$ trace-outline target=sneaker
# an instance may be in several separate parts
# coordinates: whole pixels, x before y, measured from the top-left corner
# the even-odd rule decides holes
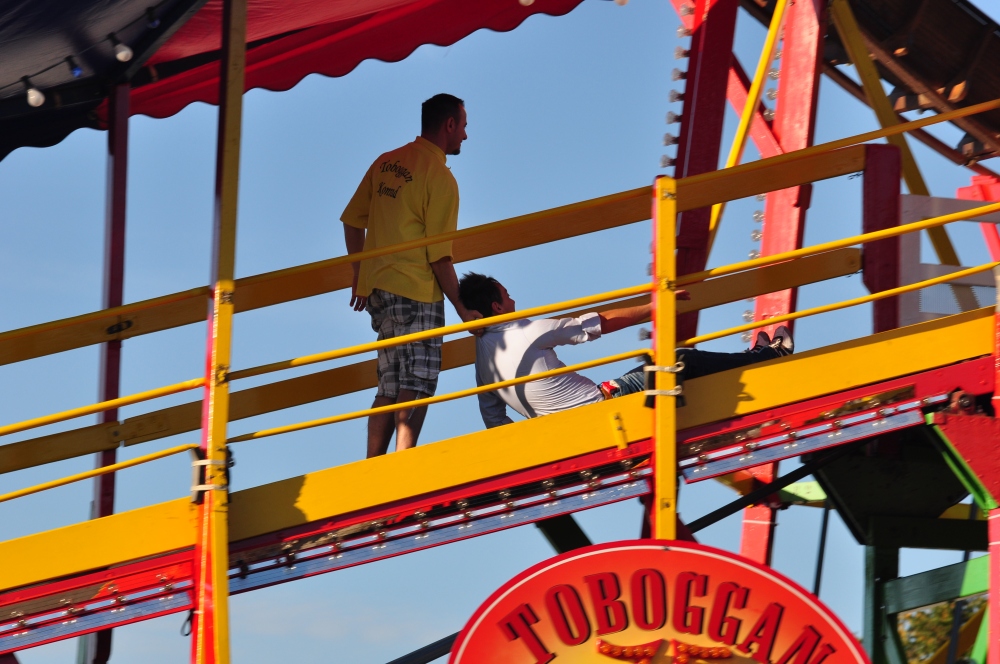
[[[790,330],[785,326],[781,324],[776,330],[770,347],[777,351],[780,357],[790,355],[794,352],[794,342]]]
[[[754,345],[750,348],[743,352],[755,352],[771,345],[772,341],[767,332],[765,331],[761,331],[757,333]]]
[[[601,383],[599,389],[606,400],[619,396],[620,392],[620,387],[617,382],[613,380],[609,380]]]

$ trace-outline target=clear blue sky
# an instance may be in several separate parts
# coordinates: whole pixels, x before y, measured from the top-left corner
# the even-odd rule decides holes
[[[467,100],[469,141],[449,162],[461,188],[462,228],[649,184],[658,173],[663,137],[665,112],[681,108],[668,103],[674,57],[678,19],[666,0],[633,0],[626,6],[588,0],[566,17],[535,16],[510,34],[481,31],[450,47],[422,47],[402,63],[366,62],[344,78],[309,77],[288,93],[253,91],[245,97],[237,271],[245,276],[344,254],[339,215],[368,165],[378,154],[413,139],[418,131],[420,101],[438,92],[451,92]],[[234,662],[263,662],[317,658],[335,662],[382,663],[458,630],[477,605],[509,577],[553,553],[532,526],[235,597],[231,600]],[[0,192],[6,212],[0,232],[0,329],[9,330],[100,308],[106,134],[82,129],[54,148],[18,150],[0,163]],[[208,274],[217,109],[196,103],[168,120],[132,119],[125,301],[139,300],[204,285]],[[459,266],[494,274],[523,308],[646,281],[648,222]],[[243,314],[235,322],[234,368],[244,367],[371,340],[367,316],[349,311],[344,291]],[[0,368],[0,424],[92,402],[96,394],[98,352],[90,347]],[[353,422],[240,445],[233,483],[240,489],[359,459],[364,455],[364,423]],[[203,363],[204,325],[194,325],[125,342],[123,392],[131,392],[198,376]],[[91,487],[80,484],[0,505],[0,540],[86,520]],[[858,633],[861,627],[862,551],[835,516],[832,524],[822,598]],[[177,615],[116,630],[113,661],[155,664],[186,661],[190,643],[178,633],[185,616]],[[840,178],[817,185],[805,235],[807,245],[860,232],[860,181]],[[119,511],[187,495],[190,474],[185,457],[176,457],[119,473]],[[812,580],[820,511],[793,507],[780,513],[774,567],[808,586]],[[823,80],[816,141],[826,141],[876,128],[873,112]],[[801,321],[796,338],[801,350],[869,334],[870,308],[862,307]],[[758,203],[751,199],[728,205],[712,264],[742,260],[756,246],[749,237]],[[630,538],[638,535],[640,510],[630,502],[577,515],[594,542]],[[233,434],[366,407],[372,394],[351,395],[235,423]],[[421,439],[425,443],[482,428],[474,400],[432,407]],[[916,144],[914,150],[933,194],[950,197],[971,175]],[[705,481],[681,489],[681,515],[690,521],[733,499],[732,491]],[[82,470],[93,464],[89,457],[1,476],[0,493]],[[854,276],[802,289],[800,307],[826,303],[864,293],[859,277]],[[636,348],[634,329],[560,353],[568,363]],[[765,29],[741,12],[736,50],[746,69],[753,71]],[[988,259],[978,229],[968,225],[952,232],[965,266]],[[699,533],[701,542],[738,550],[740,523],[737,515]],[[64,642],[20,653],[25,664],[65,663],[74,659],[75,642]],[[960,554],[905,551],[903,574],[957,561]],[[706,311],[701,331],[738,325],[745,302]],[[191,434],[121,450],[121,459],[198,439]],[[439,393],[472,385],[470,368],[444,373]],[[177,397],[124,410],[125,417],[191,398]],[[738,350],[739,338],[707,343],[710,349]],[[960,134],[946,126],[934,132],[953,145]],[[624,367],[587,372],[604,379]],[[52,432],[90,423],[78,421],[47,428]],[[734,133],[736,116],[729,113],[725,135]],[[979,6],[997,17],[996,1]]]

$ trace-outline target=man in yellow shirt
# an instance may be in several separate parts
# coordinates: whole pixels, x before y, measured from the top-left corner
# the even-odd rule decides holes
[[[466,134],[467,119],[462,99],[441,93],[422,103],[421,134],[411,143],[380,156],[369,169],[341,217],[349,255],[457,230],[459,202],[457,182],[446,164],[446,155],[458,155]],[[458,297],[458,281],[452,261],[452,242],[445,242],[360,261],[352,264],[354,271],[351,304],[355,311],[367,310],[380,340],[444,326],[444,295],[449,299],[464,322],[483,317],[479,312],[467,310]],[[379,385],[373,408],[433,396],[441,364],[441,337],[377,351]],[[397,451],[415,446],[426,412],[426,407],[369,416],[367,457],[386,454],[394,430]]]

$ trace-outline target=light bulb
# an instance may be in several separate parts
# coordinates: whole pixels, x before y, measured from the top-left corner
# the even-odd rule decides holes
[[[115,57],[120,62],[127,62],[131,60],[133,56],[133,52],[131,48],[117,39],[114,33],[110,33],[108,38],[112,45]]]
[[[683,71],[675,67],[672,72],[672,80],[675,81],[686,79],[686,72]]]
[[[669,124],[678,123],[682,120],[682,115],[671,112],[668,112],[666,116],[666,123]]]
[[[614,0],[617,5],[620,6],[625,6],[628,2],[628,0]]]
[[[21,78],[26,89],[26,96],[28,105],[36,108],[43,105],[45,101],[45,95],[33,85],[28,76]]]
[[[661,156],[660,163],[660,168],[667,168],[675,164],[675,160],[672,158],[665,156]]]
[[[677,137],[669,133],[665,133],[663,139],[663,144],[666,146],[674,145],[678,142]]]
[[[519,3],[523,6],[527,6],[525,7],[532,5],[534,2],[534,0],[519,0]]]
[[[753,310],[745,310],[742,315],[743,320],[747,322],[752,322],[755,317]]]
[[[760,257],[760,252],[756,250],[751,250],[748,254],[748,256],[750,260],[754,260]]]
[[[67,67],[68,66],[71,73],[74,78],[79,78],[83,75],[83,70],[82,69],[71,55],[66,58]]]
[[[753,213],[752,217],[755,222],[760,223],[764,221],[764,211],[758,210]]]

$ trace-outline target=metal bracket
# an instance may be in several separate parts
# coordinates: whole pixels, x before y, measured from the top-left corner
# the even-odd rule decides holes
[[[670,390],[647,390],[644,392],[646,396],[681,396],[683,393],[683,388],[680,384],[674,388]]]
[[[202,493],[206,491],[219,490],[228,490],[228,468],[231,464],[229,459],[221,460],[206,459],[202,458],[204,451],[199,448],[190,450],[194,458],[191,463],[192,469],[192,476],[191,495],[192,502],[200,502]],[[227,484],[223,485],[215,484],[207,484],[203,483],[206,478],[204,469],[209,466],[225,468],[227,476]]]
[[[224,490],[228,489],[228,485],[208,484],[199,484],[191,486],[192,493],[199,493],[204,491],[217,490]]]
[[[644,372],[652,372],[679,373],[683,371],[685,367],[683,361],[679,361],[673,365],[669,366],[648,365],[644,366]]]

